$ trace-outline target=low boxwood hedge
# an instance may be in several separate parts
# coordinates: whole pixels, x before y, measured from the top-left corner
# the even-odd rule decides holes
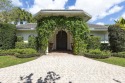
[[[35,57],[39,57],[40,55],[40,53],[35,53],[37,54],[17,54],[16,57],[21,58],[26,58]]]
[[[102,51],[98,49],[94,49],[96,50],[89,50],[88,53],[85,53],[84,56],[91,58],[95,58],[100,59],[109,58],[111,55],[110,51]]]
[[[120,52],[116,53],[112,53],[112,56],[117,57],[125,58],[125,52]]]
[[[0,50],[0,56],[10,55],[15,56],[21,58],[27,58],[31,57],[40,56],[40,54],[38,54],[36,50],[29,48],[27,49],[14,49],[4,50]]]

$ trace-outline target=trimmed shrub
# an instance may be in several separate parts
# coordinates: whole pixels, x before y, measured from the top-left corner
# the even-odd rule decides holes
[[[17,36],[17,42],[23,42],[23,37],[21,36]]]
[[[0,55],[13,55],[26,54],[36,54],[38,52],[36,50],[29,48],[27,49],[14,49],[4,50],[0,50]]]
[[[117,53],[113,53],[112,56],[116,57],[120,57],[125,58],[125,52],[119,52]]]
[[[31,48],[36,49],[36,37],[34,36],[29,36],[28,41],[28,47]]]
[[[9,24],[4,24],[0,23],[0,49],[11,49],[15,47],[16,35],[16,29],[15,25]]]
[[[112,55],[111,54],[109,51],[102,51],[98,49],[94,49],[96,50],[89,50],[89,52],[84,54],[86,57],[95,58],[101,59],[108,58]]]
[[[0,56],[12,55],[16,54],[15,53],[7,51],[8,50],[0,50]]]
[[[39,57],[40,55],[40,53],[36,53],[34,54],[17,54],[16,57],[21,58],[26,58],[35,57]]]
[[[15,48],[19,49],[23,49],[28,48],[28,43],[22,42],[16,42]]]
[[[100,41],[100,37],[94,36],[90,36],[90,38],[88,38],[87,42],[88,46],[87,44],[87,49],[99,49],[101,44]]]
[[[110,50],[109,44],[107,43],[102,43],[100,49],[103,50]]]
[[[125,51],[125,30],[121,29],[119,25],[112,25],[108,27],[109,37],[110,49],[114,52],[120,52]]]

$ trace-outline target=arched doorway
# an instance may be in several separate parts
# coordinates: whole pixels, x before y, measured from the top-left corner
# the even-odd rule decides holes
[[[56,36],[56,50],[67,50],[67,33],[65,31],[61,30],[61,32],[60,30]]]

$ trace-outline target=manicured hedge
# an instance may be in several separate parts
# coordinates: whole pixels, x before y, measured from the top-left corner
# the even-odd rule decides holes
[[[113,25],[109,26],[108,30],[109,34],[109,38],[110,48],[113,52],[120,52],[125,51],[125,30],[121,29],[119,25]]]
[[[15,48],[19,49],[23,49],[28,48],[28,43],[22,42],[16,42]]]
[[[27,49],[14,49],[4,50],[0,50],[0,56],[4,56],[8,55],[15,56],[19,58],[23,58],[36,57],[42,55],[38,53],[37,52],[37,51],[33,49],[29,48]]]
[[[112,56],[117,57],[125,58],[125,52],[120,52],[116,53],[112,53]]]
[[[24,38],[21,36],[17,36],[17,42],[23,42]]]
[[[6,24],[0,23],[0,49],[10,49],[15,47],[16,35],[16,29],[15,25],[10,24]]]
[[[10,55],[23,54],[36,54],[38,52],[36,50],[29,48],[27,49],[14,49],[4,50],[0,50],[0,54],[3,55],[1,54]]]
[[[109,44],[107,43],[102,43],[100,49],[103,50],[110,50]]]
[[[111,54],[109,51],[102,51],[98,49],[94,49],[96,50],[89,50],[89,52],[84,54],[86,57],[93,58],[101,59],[108,58],[112,55]]]
[[[20,54],[16,55],[16,57],[21,58],[26,58],[35,57],[39,57],[40,55],[40,53],[37,53],[33,54]]]

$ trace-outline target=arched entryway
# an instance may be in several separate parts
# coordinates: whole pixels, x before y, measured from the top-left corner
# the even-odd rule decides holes
[[[61,30],[61,32],[60,30],[56,36],[56,50],[67,50],[67,33],[65,31]]]

